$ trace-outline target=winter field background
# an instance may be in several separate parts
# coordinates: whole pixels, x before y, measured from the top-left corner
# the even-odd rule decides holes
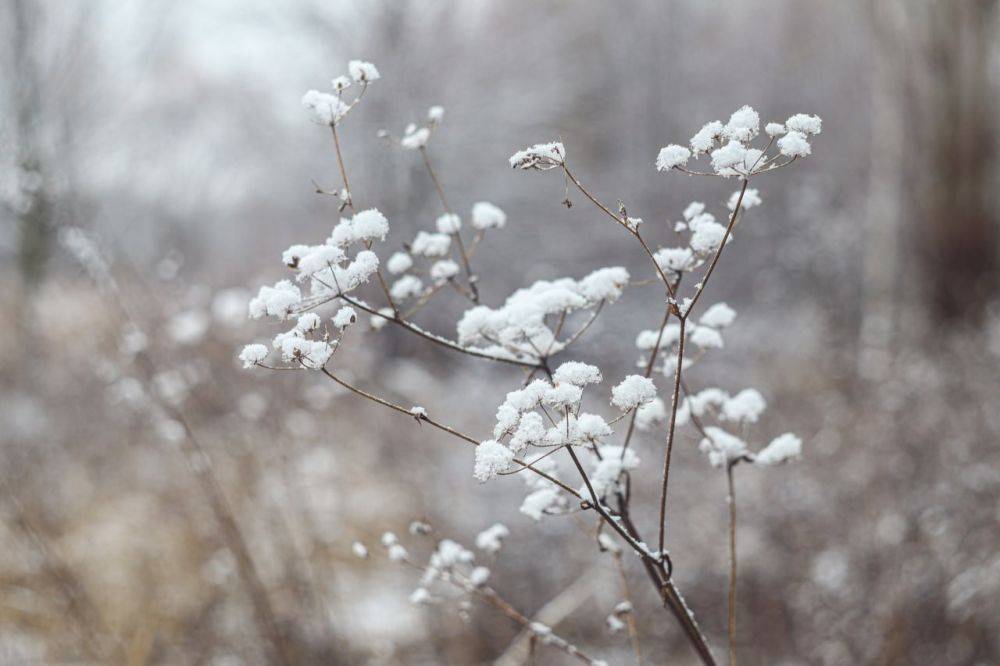
[[[0,35],[0,663],[255,664],[572,664],[689,664],[704,662],[649,582],[668,565],[656,545],[661,476],[676,366],[668,343],[650,375],[664,414],[627,375],[643,375],[660,324],[673,265],[703,276],[721,240],[691,202],[703,202],[724,230],[734,208],[741,211],[691,322],[683,395],[703,392],[704,412],[683,400],[674,437],[666,509],[670,572],[718,663],[729,662],[730,523],[726,463],[734,461],[738,501],[735,654],[742,664],[1000,664],[1000,395],[998,10],[996,1],[700,2],[220,2],[1,0]],[[343,271],[323,267],[341,250],[327,245],[315,274],[360,281],[350,297],[382,309],[388,290],[409,308],[432,289],[413,326],[496,355],[537,359],[539,338],[510,342],[455,327],[477,300],[496,309],[518,288],[571,276],[575,315],[545,319],[573,348],[552,360],[553,381],[533,418],[579,429],[572,445],[611,499],[626,492],[646,543],[631,549],[596,513],[564,447],[554,446],[567,492],[526,502],[526,474],[498,475],[529,430],[495,431],[501,407],[533,370],[462,353],[365,313],[334,321],[343,301],[317,309],[320,319],[250,319],[249,312],[285,307],[281,294],[252,302],[261,286],[295,278],[309,253],[281,254],[295,244],[321,245],[332,234],[352,234]],[[749,177],[753,197],[736,204],[741,178],[687,176],[678,169],[740,170],[751,138],[789,167]],[[353,205],[342,205],[343,178],[331,129],[313,121],[333,113],[331,79],[344,75],[344,102],[365,96],[336,126]],[[345,388],[346,383],[494,445],[476,450],[414,414],[398,414]],[[757,452],[787,432],[801,439],[800,459],[769,467]],[[722,122],[710,149],[740,153],[685,158],[690,137],[715,118]],[[461,217],[465,244],[440,261],[433,246],[452,230],[441,201]],[[248,342],[267,345],[266,365],[298,367],[289,373],[244,367],[238,356]],[[600,466],[598,440],[617,449],[621,466]],[[547,450],[542,437],[514,453],[530,460]],[[303,367],[331,352],[330,375]],[[696,293],[697,276],[676,286],[679,301]],[[600,367],[598,384],[584,367],[557,368],[566,360]],[[639,423],[626,453],[619,447],[633,417]],[[300,331],[276,346],[270,340],[298,323]],[[749,445],[704,433],[722,427]],[[640,236],[665,270],[657,275]],[[365,266],[368,242],[380,265]],[[301,294],[318,286],[305,274]]]

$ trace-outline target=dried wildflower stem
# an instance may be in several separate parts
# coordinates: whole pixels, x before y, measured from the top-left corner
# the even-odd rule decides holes
[[[666,501],[668,486],[671,456],[673,445],[675,439],[676,421],[679,400],[681,377],[684,357],[686,325],[686,317],[681,317],[680,322],[678,349],[674,379],[674,385],[671,404],[671,408],[661,485],[661,493],[659,507],[659,525],[658,550],[662,553],[664,549],[666,517]]]
[[[533,621],[500,596],[492,587],[475,585],[471,581],[455,572],[440,575],[440,579],[469,594],[477,597],[492,606],[527,631],[531,633],[533,637],[538,635],[533,628]],[[573,644],[553,634],[549,634],[549,640],[542,639],[542,643],[548,645],[588,664],[601,663],[589,656]],[[401,562],[423,573],[424,568],[406,557]]]
[[[665,309],[663,317],[659,327],[657,337],[644,371],[644,376],[647,378],[651,377],[660,346],[662,341],[663,335],[671,314],[671,309],[669,305]],[[630,419],[624,440],[620,459],[624,459],[625,453],[634,434],[638,410],[633,410]]]
[[[741,209],[743,199],[749,183],[749,179],[744,179],[738,197],[723,238],[691,302],[683,315],[684,320],[690,315],[694,307],[704,292],[708,282],[712,275],[724,249],[731,235]]]
[[[734,472],[735,462],[730,462],[726,467],[728,489],[729,525],[729,544],[730,566],[728,605],[728,638],[729,644],[730,666],[736,666],[737,662],[736,653],[736,597],[737,575],[736,530],[737,512],[735,491]]]
[[[608,512],[601,502],[595,491],[589,478],[572,446],[565,446],[586,487],[591,500],[591,505],[605,521],[610,526],[626,541],[631,548],[645,560],[658,562],[649,552],[647,548],[634,537]]]
[[[378,404],[415,419],[420,422],[425,422],[438,429],[475,446],[479,446],[480,442],[474,438],[453,428],[422,414],[414,414],[411,410],[368,392],[345,381],[332,373],[323,366],[320,371],[337,384],[360,396]],[[561,482],[545,472],[534,467],[532,463],[528,463],[515,457],[514,462],[531,471],[564,490],[582,500],[581,495],[576,490]]]
[[[340,298],[349,304],[370,314],[384,319],[397,325],[435,344],[469,355],[497,362],[510,364],[528,368],[541,369],[541,364],[517,359],[498,356],[493,355],[460,345],[456,342],[431,334],[414,325],[403,318],[395,315],[390,315],[377,311],[366,304],[343,293],[339,293],[332,298]],[[313,307],[323,304],[318,302]]]
[[[349,183],[346,169],[342,154],[336,122],[330,125],[333,136],[336,156],[340,172],[344,185],[344,189],[347,194],[344,204],[350,208],[352,213],[356,211],[353,201],[353,195]],[[397,316],[399,311],[392,297],[380,267],[375,270],[377,279],[390,307]],[[352,105],[352,107],[359,102],[368,86],[364,85],[361,92],[358,97]],[[366,245],[367,249],[371,250],[372,243],[369,241]]]
[[[669,295],[675,297],[674,290],[669,280],[656,260],[651,250],[637,229],[633,229],[626,220],[612,212],[609,208],[595,197],[569,170],[567,165],[563,162],[562,167],[567,177],[577,188],[581,193],[603,212],[623,228],[638,241],[653,264],[660,279],[666,288]]]
[[[479,301],[479,295],[476,283],[477,279],[472,271],[470,261],[469,255],[466,251],[461,235],[460,231],[457,230],[451,234],[457,244],[464,269],[466,273],[468,283],[471,294],[471,300],[477,304]],[[432,166],[425,145],[419,148],[424,163],[436,190],[446,214],[453,214],[450,206],[447,200],[440,182]]]
[[[680,329],[673,390],[671,412],[661,485],[659,525],[659,550],[663,552],[666,521],[666,505],[672,449],[675,437],[677,407],[679,402],[684,358],[685,326],[698,300],[704,292],[731,234],[739,215],[743,199],[749,183],[749,179],[744,179],[741,189],[724,235],[692,300],[680,317]]]

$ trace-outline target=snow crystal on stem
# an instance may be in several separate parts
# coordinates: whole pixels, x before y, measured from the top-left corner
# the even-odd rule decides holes
[[[482,201],[474,204],[472,208],[472,225],[475,229],[482,230],[494,228],[499,229],[505,226],[507,218],[503,210],[489,202]]]
[[[501,549],[503,540],[509,535],[509,531],[507,527],[499,523],[494,524],[494,525],[478,534],[475,541],[477,548],[489,553],[495,554]]]
[[[461,219],[458,215],[451,213],[446,213],[437,218],[436,225],[439,233],[446,234],[450,234],[457,233],[461,228]]]
[[[651,379],[638,375],[630,375],[613,388],[611,403],[623,411],[631,410],[651,401],[656,397],[656,387]]]
[[[348,72],[352,79],[357,82],[372,82],[380,79],[380,73],[374,64],[359,60],[351,60],[348,64]]]
[[[403,273],[408,270],[413,266],[413,260],[407,253],[398,251],[389,257],[386,263],[387,270],[393,275]]]
[[[355,309],[349,306],[345,306],[340,308],[331,320],[334,327],[340,330],[344,330],[350,325],[357,321],[357,315]]]
[[[565,160],[565,149],[561,141],[542,144],[536,144],[528,148],[518,151],[509,158],[511,168],[545,170],[561,166]]]
[[[498,473],[506,470],[510,465],[514,457],[513,451],[495,440],[487,440],[477,446],[475,454],[474,477],[482,483],[495,477]]]
[[[239,356],[239,360],[243,363],[244,368],[251,368],[258,364],[263,362],[270,352],[264,344],[248,344],[242,350]]]
[[[802,442],[800,438],[790,433],[786,433],[776,438],[766,447],[754,456],[754,462],[763,465],[775,465],[789,460],[798,459],[801,455]]]
[[[811,154],[811,147],[804,133],[796,131],[790,131],[784,136],[778,140],[777,145],[782,154],[788,157],[805,157]]]
[[[656,167],[658,171],[665,171],[686,164],[691,156],[691,152],[688,148],[674,144],[665,147],[660,150],[656,160]]]
[[[581,386],[589,384],[596,384],[602,382],[602,375],[600,369],[595,366],[575,361],[569,361],[560,365],[555,372],[552,379],[556,383],[566,383]]]

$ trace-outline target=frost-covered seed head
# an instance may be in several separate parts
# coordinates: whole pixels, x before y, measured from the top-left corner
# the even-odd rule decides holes
[[[611,403],[623,411],[634,409],[653,400],[656,396],[656,388],[651,379],[638,375],[630,375],[613,388]]]
[[[686,164],[691,156],[691,151],[687,148],[676,144],[672,144],[661,149],[658,154],[656,161],[656,167],[658,171],[665,171]]]

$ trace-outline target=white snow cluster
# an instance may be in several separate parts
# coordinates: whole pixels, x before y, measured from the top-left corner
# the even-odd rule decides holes
[[[822,125],[820,117],[803,114],[792,115],[784,124],[771,122],[766,125],[765,132],[770,140],[780,136],[776,143],[778,155],[768,155],[766,151],[772,146],[769,142],[761,147],[755,147],[753,143],[760,133],[760,116],[751,106],[743,106],[732,114],[727,123],[713,121],[705,124],[690,140],[690,149],[673,143],[661,149],[656,160],[656,170],[665,171],[673,169],[686,170],[690,159],[708,154],[712,173],[724,177],[736,176],[745,179],[783,165],[775,160],[780,156],[791,159],[809,156],[811,152],[808,136],[820,134]]]

